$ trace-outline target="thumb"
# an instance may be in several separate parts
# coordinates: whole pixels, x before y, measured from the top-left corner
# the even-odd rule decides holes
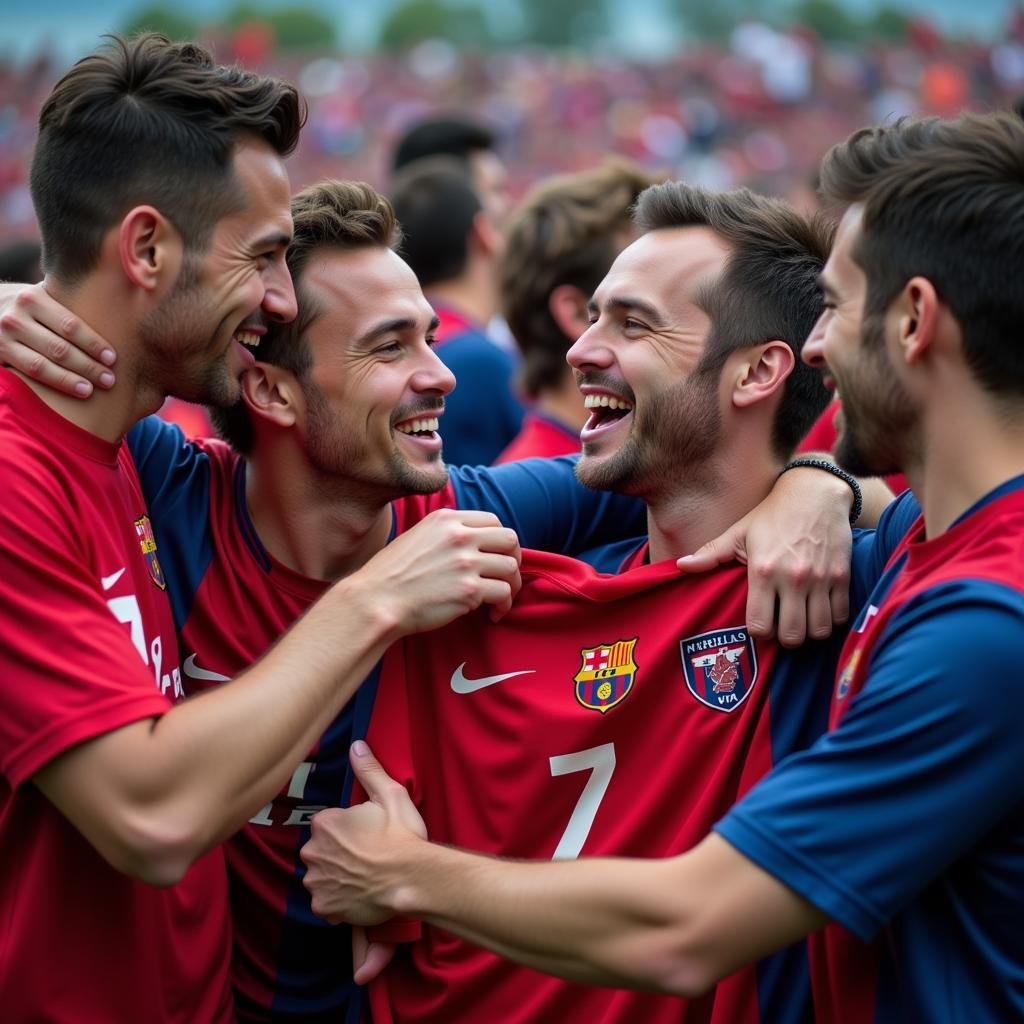
[[[388,788],[397,784],[386,772],[377,760],[364,740],[355,740],[350,749],[350,762],[357,778],[370,800],[378,804],[382,804]]]
[[[695,552],[677,559],[676,565],[679,570],[685,573],[700,573],[710,571],[719,565],[737,559],[733,530],[729,530],[703,545]]]
[[[366,985],[375,978],[388,966],[396,953],[396,945],[388,943],[369,942],[366,947],[364,956],[361,962],[354,972],[353,979],[358,985]]]

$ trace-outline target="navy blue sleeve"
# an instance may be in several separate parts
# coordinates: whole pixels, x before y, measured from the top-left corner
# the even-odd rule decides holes
[[[521,430],[524,411],[514,392],[515,362],[511,355],[480,335],[469,333],[438,346],[437,354],[456,376],[457,386],[448,398],[440,429],[444,445],[444,459],[451,465],[489,465]]]
[[[522,547],[570,555],[622,538],[635,536],[646,531],[646,511],[643,503],[635,499],[585,488],[576,479],[574,469],[577,455],[548,459],[529,459],[493,467],[452,467],[451,478],[458,508],[491,511],[505,524],[517,532]]]
[[[213,556],[213,547],[209,523],[210,509],[210,468],[208,456],[194,442],[187,442],[179,428],[154,416],[148,416],[131,429],[127,439],[139,476],[157,543],[159,558],[165,574],[176,626],[181,631],[191,609],[194,595]]]
[[[943,584],[911,600],[894,616],[874,652],[867,682],[838,726],[809,750],[784,761],[715,827],[738,850],[862,938],[868,939],[1024,800],[1024,662],[1024,595],[994,583],[970,580]]]
[[[920,515],[920,507],[911,491],[907,490],[889,504],[880,518],[878,526],[875,530],[854,530],[851,575],[850,597],[851,621],[856,621],[856,612],[865,605],[893,552]]]

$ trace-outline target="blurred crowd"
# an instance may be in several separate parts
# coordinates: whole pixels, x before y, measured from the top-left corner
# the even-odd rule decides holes
[[[296,188],[325,177],[357,178],[384,185],[394,143],[409,124],[436,111],[458,109],[492,126],[508,168],[511,194],[519,197],[536,181],[553,173],[592,167],[608,152],[628,156],[645,167],[716,188],[746,185],[802,203],[810,199],[814,169],[824,149],[859,126],[904,114],[952,114],[964,108],[984,110],[1013,103],[1024,90],[1024,14],[1018,9],[999,42],[948,41],[924,20],[911,24],[905,39],[849,49],[825,44],[806,29],[780,32],[756,21],[737,26],[726,46],[691,46],[665,62],[643,63],[609,55],[585,56],[539,49],[468,53],[439,40],[424,42],[401,55],[279,54],[266,35],[246,30],[217,42],[217,56],[296,80],[310,103],[310,122],[289,171]],[[0,243],[35,233],[26,180],[39,106],[64,66],[43,56],[26,63],[0,63]]]

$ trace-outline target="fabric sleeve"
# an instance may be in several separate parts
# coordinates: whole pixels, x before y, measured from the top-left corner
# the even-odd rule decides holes
[[[573,555],[616,540],[637,536],[646,532],[646,512],[644,504],[636,499],[585,488],[575,478],[575,455],[550,459],[530,459],[488,468],[452,468],[451,482],[459,509],[480,509],[494,513],[504,524],[517,532],[522,547]]]
[[[177,629],[182,631],[191,609],[194,596],[213,557],[213,545],[210,529],[211,470],[209,457],[197,443],[186,440],[178,427],[152,415],[141,421],[128,433],[127,440],[139,477],[163,564],[167,572],[168,591]]]
[[[959,581],[935,587],[909,602],[893,618],[873,654],[868,680],[837,727],[808,751],[788,759],[715,827],[738,850],[866,941],[981,838],[1024,797],[1024,673],[1024,596],[1006,587],[982,581]]]
[[[0,770],[15,788],[69,747],[135,721],[164,713],[171,704],[155,687],[153,676],[140,659],[123,624],[112,614],[96,577],[92,574],[72,528],[73,512],[67,522],[54,516],[53,499],[4,473],[7,493],[0,505],[0,620],[5,624],[0,654]]]
[[[906,491],[891,502],[882,515],[875,530],[854,530],[854,535],[851,572],[850,606],[852,615],[851,621],[856,618],[856,613],[866,603],[893,553],[922,513],[919,506],[911,491]]]

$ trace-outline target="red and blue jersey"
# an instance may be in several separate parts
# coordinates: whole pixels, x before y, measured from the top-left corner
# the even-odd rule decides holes
[[[71,748],[141,720],[159,718],[183,697],[177,646],[161,559],[132,459],[125,444],[110,444],[64,420],[9,371],[0,370],[0,620],[4,623],[0,655],[0,993],[0,1016],[9,1021],[143,1021],[165,1024],[233,1021],[229,980],[230,937],[224,861],[219,848],[196,861],[177,885],[158,889],[115,871],[33,783],[33,776]]]
[[[734,564],[700,576],[681,576],[672,563],[645,565],[613,577],[573,559],[527,551],[522,568],[523,586],[510,612],[495,625],[481,611],[431,633],[407,637],[386,654],[367,740],[388,771],[411,790],[433,840],[506,857],[559,859],[598,855],[665,857],[685,851],[705,837],[719,817],[781,758],[808,745],[825,729],[831,679],[843,638],[788,651],[750,636],[745,624],[746,569]],[[424,925],[420,939],[404,946],[370,992],[374,1021],[526,1024],[537,1022],[772,1022],[803,1021],[809,1007],[809,974],[803,945],[737,973],[704,997],[692,1000],[571,984],[515,965],[439,929]],[[891,515],[879,536],[858,536],[854,572],[864,586],[872,584],[916,508]],[[589,557],[618,566],[622,552],[606,549]],[[631,543],[636,562],[647,549]]]
[[[263,546],[249,517],[245,497],[245,463],[219,441],[184,442],[178,430],[150,417],[129,434],[165,567],[174,614],[182,632],[183,681],[190,693],[227,681],[257,660],[329,584],[301,575],[275,559]],[[351,979],[350,931],[346,926],[331,926],[313,915],[302,880],[304,869],[297,852],[309,836],[308,821],[320,808],[343,805],[348,799],[348,746],[364,730],[377,685],[374,672],[297,769],[286,787],[226,844],[235,937],[233,980],[240,1021],[357,1019],[361,1004]],[[435,509],[449,506],[492,510],[528,544],[580,551],[624,531],[636,532],[643,522],[643,508],[636,502],[588,491],[576,483],[571,459],[519,463],[494,470],[452,470],[450,483],[436,494],[403,499],[393,504],[393,534],[407,529]]]
[[[499,464],[534,457],[549,457],[580,453],[580,443],[579,430],[574,430],[558,420],[536,411],[530,411],[525,414],[521,431],[501,453],[493,464]]]
[[[851,1024],[905,1021],[950,1022],[1023,1020],[1024,1012],[1024,743],[1024,476],[995,489],[942,534],[929,539],[920,521],[894,555],[845,646],[835,683],[829,733],[811,749],[785,762],[715,828],[736,848],[820,908],[836,922],[812,938],[815,1000],[819,1019]]]

